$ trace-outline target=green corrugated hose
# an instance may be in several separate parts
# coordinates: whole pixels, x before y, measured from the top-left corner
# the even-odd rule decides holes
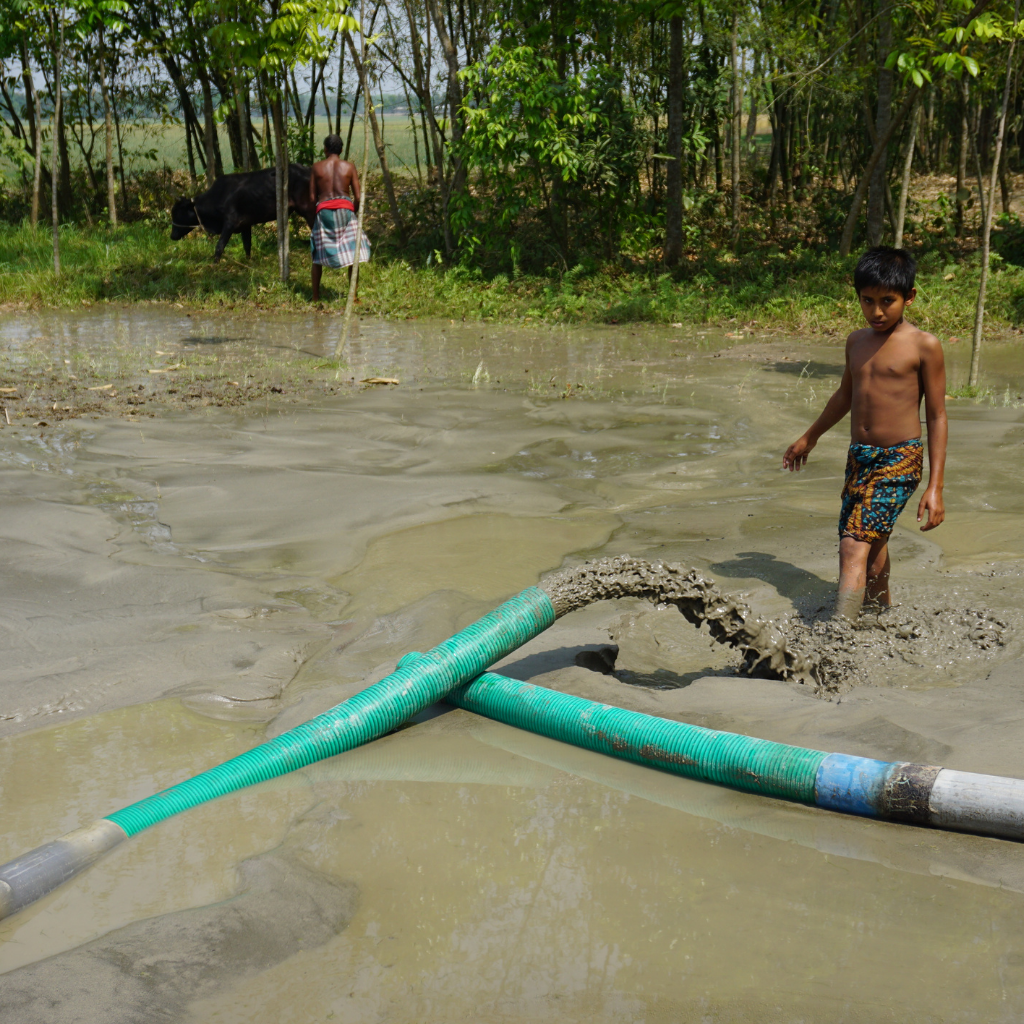
[[[425,707],[443,698],[455,685],[467,681],[553,624],[556,615],[547,594],[532,586],[417,660],[416,665],[400,663],[397,671],[321,715],[202,774],[106,816],[130,836],[174,814],[227,793],[297,769],[368,742],[391,731]]]
[[[455,687],[444,699],[451,704],[501,722],[583,748],[693,778],[814,805],[816,774],[827,753],[727,732],[721,732],[626,710],[487,672],[471,682]],[[399,661],[399,667],[417,664],[421,655],[413,651]]]
[[[532,586],[426,654],[327,712],[231,760],[121,810],[0,866],[0,918],[6,917],[58,887],[129,836],[179,812],[238,789],[290,772],[370,741],[392,731],[423,708],[441,699],[455,686],[466,682],[552,625],[557,615],[548,594]]]

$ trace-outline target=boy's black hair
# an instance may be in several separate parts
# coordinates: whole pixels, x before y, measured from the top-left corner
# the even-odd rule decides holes
[[[906,298],[914,287],[916,271],[916,263],[912,256],[904,249],[887,246],[876,246],[867,250],[860,258],[854,272],[854,285],[858,296],[864,288],[879,287],[891,288],[899,292]]]
[[[324,141],[324,149],[326,153],[340,155],[342,151],[343,145],[341,137],[336,134],[329,134]]]

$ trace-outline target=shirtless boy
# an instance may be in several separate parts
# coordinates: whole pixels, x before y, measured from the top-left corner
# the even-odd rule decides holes
[[[855,620],[865,599],[882,607],[890,605],[888,539],[897,519],[922,478],[923,457],[919,403],[924,399],[930,476],[916,514],[922,531],[932,530],[944,521],[943,479],[947,440],[944,357],[939,340],[904,320],[905,308],[915,300],[915,262],[905,250],[881,246],[870,249],[859,260],[854,276],[855,289],[869,327],[850,333],[846,343],[846,368],[840,385],[812,426],[783,454],[783,468],[799,472],[821,435],[851,412],[851,439],[839,521],[840,569],[836,614]]]
[[[351,267],[355,261],[356,237],[359,233],[356,213],[360,199],[360,184],[356,167],[351,162],[341,159],[342,141],[338,135],[332,133],[324,141],[325,159],[313,164],[310,182],[310,198],[317,208],[311,236],[312,266],[312,302],[320,302],[320,284],[323,266],[339,268]],[[360,262],[370,259],[370,245],[363,233],[360,239]]]

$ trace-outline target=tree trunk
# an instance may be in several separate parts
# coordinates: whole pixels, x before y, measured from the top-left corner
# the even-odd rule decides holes
[[[245,103],[243,102],[242,93],[237,76],[233,81],[233,87],[235,102],[235,107],[238,124],[239,140],[238,140],[242,164],[242,170],[248,173],[251,169],[249,146],[249,120]]]
[[[62,67],[64,43],[64,9],[63,4],[60,9],[59,22],[59,34],[55,32],[57,44],[54,55],[54,78],[55,100],[53,119],[53,144],[51,148],[51,209],[53,254],[55,275],[59,277],[61,272],[59,244],[58,149],[56,138],[62,111]]]
[[[980,218],[979,227],[979,233],[982,229],[986,219],[986,205],[984,184],[979,151],[976,134],[972,134],[972,148],[975,166],[975,172],[979,193]]]
[[[59,156],[59,179],[60,207],[67,216],[70,212],[73,200],[70,173],[70,163],[65,126],[64,107],[62,100],[56,126],[57,145]],[[62,42],[61,47],[61,63],[63,66],[63,51],[64,47]]]
[[[738,13],[734,11],[732,23],[730,56],[732,84],[731,147],[732,230],[732,244],[735,252],[739,243],[741,201],[740,200],[741,154],[742,136],[742,95],[738,48]]]
[[[893,135],[908,115],[920,92],[920,87],[911,86],[903,103],[891,120],[885,133],[879,137],[878,141],[858,182],[844,227],[840,243],[840,255],[844,257],[848,256],[852,247],[853,237],[860,212],[873,173]]]
[[[287,146],[285,114],[281,96],[283,89],[275,82],[275,92],[270,99],[274,133],[276,205],[279,275],[281,282],[286,284],[290,278],[288,234],[288,182],[289,166],[287,156]]]
[[[187,113],[183,111],[187,160],[189,170],[190,180],[193,186],[196,184],[197,178],[194,149],[191,128]]]
[[[724,153],[721,118],[716,111],[714,118],[713,126],[714,140],[714,157],[715,191],[720,193],[723,189],[724,177]]]
[[[416,93],[420,104],[421,120],[429,182],[431,167],[439,165],[432,163],[432,136],[436,136],[433,121],[432,100],[429,89],[429,76],[425,87],[424,68],[420,42],[419,27],[416,21],[410,0],[406,0],[404,4],[410,30],[410,42],[412,51]],[[428,119],[430,123],[430,134],[428,137]],[[430,117],[426,114],[430,108]],[[429,28],[429,18],[427,24]]]
[[[118,152],[118,167],[119,171],[122,201],[122,208],[126,209],[128,202],[125,177],[123,141],[119,118],[116,105],[113,107],[115,134]]]
[[[899,204],[894,229],[894,247],[901,248],[903,244],[903,236],[910,185],[911,175],[921,108],[921,103],[916,102],[911,117],[908,140],[904,160]]]
[[[245,81],[243,93],[244,115],[244,130],[248,164],[249,170],[258,169],[260,165],[255,140],[255,132],[252,122],[251,99],[251,81]]]
[[[664,261],[669,267],[677,265],[682,255],[682,145],[683,111],[683,30],[682,16],[672,16],[669,22],[669,62],[667,112],[667,148],[669,159],[666,170],[666,215]]]
[[[420,188],[423,188],[423,183],[422,166],[420,157],[419,136],[409,89],[407,83],[403,76],[403,90],[406,102],[410,126],[410,133],[413,141],[417,180]]]
[[[176,89],[181,106],[186,138],[186,146],[191,180],[195,184],[197,177],[193,146],[193,134],[198,144],[200,139],[196,114],[179,67],[173,56],[165,52],[161,54],[161,59]],[[202,160],[202,146],[199,144],[200,155]]]
[[[777,101],[774,95],[768,106],[768,110],[772,137],[772,144],[767,175],[767,192],[769,204],[773,204],[779,177],[781,153],[782,125]]]
[[[333,134],[337,134],[332,118],[328,96],[326,88],[326,74],[321,74],[320,79],[321,96],[324,106],[327,121],[328,135]],[[340,120],[338,123],[340,128]]]
[[[1016,39],[1016,30],[1012,35],[1007,60],[1006,75],[989,186],[989,196],[983,224],[981,255],[981,272],[974,327],[969,386],[976,387],[979,379],[983,324],[990,256],[991,231],[995,204],[998,169],[1001,161],[1013,71],[1012,63]],[[1015,31],[1019,15],[1019,0],[1015,0],[1014,21]]]
[[[927,173],[934,173],[939,165],[939,155],[934,132],[936,95],[938,90],[934,85],[929,91],[928,98],[928,110],[926,119],[925,138],[927,145],[923,148],[927,161],[927,165],[925,169]]]
[[[341,117],[343,97],[344,62],[345,48],[344,39],[342,40],[339,49],[338,76],[336,91],[335,114],[336,132],[340,137],[341,129]]]
[[[33,87],[32,94],[34,110],[35,128],[35,137],[34,141],[35,155],[33,174],[33,183],[30,213],[30,223],[33,231],[37,230],[39,213],[41,185],[42,161],[42,124],[41,105],[38,90]]]
[[[217,162],[215,158],[214,137],[216,130],[211,89],[209,81],[204,75],[200,77],[203,100],[205,167],[208,187],[212,185],[218,175]]]
[[[104,50],[104,38],[102,27],[99,31],[99,63],[101,90],[104,109],[106,180],[109,222],[113,228],[117,228],[116,189],[116,182],[114,173],[113,150],[113,133],[108,85],[105,65]]]
[[[219,92],[224,103],[223,108],[223,122],[227,130],[228,141],[232,160],[232,171],[237,174],[244,166],[242,127],[240,105],[237,84],[233,79],[234,75],[226,75],[221,83],[217,83]],[[227,102],[230,95],[231,102],[229,106]]]
[[[465,182],[465,171],[459,151],[462,135],[461,113],[462,101],[461,83],[459,76],[458,54],[447,29],[437,0],[426,0],[448,68],[449,128],[449,150],[452,179],[443,198],[444,212],[444,236],[447,255],[451,255],[455,247],[455,239],[451,227],[450,210],[451,200],[462,192]]]
[[[875,123],[875,139],[880,139],[886,134],[891,117],[891,112],[894,77],[893,71],[885,67],[892,46],[893,32],[892,8],[888,0],[882,0],[886,5],[879,13],[877,104]],[[867,232],[869,245],[878,246],[882,238],[885,209],[885,188],[887,177],[887,147],[884,147],[880,158],[876,163],[870,181],[867,214]]]
[[[758,109],[758,100],[760,89],[760,64],[761,56],[759,51],[755,51],[750,87],[748,91],[749,106],[749,113],[745,133],[745,145],[748,150],[752,147],[756,133]]]
[[[261,75],[256,80],[263,125],[262,136],[262,144],[265,157],[269,157],[269,161],[276,163],[271,124],[271,117],[268,106],[268,87],[265,78]]]
[[[358,91],[353,99],[352,111],[351,111],[349,124],[347,132],[344,156],[345,161],[349,159],[352,138],[354,130],[354,125],[356,118],[359,104],[360,96]]]
[[[958,238],[962,237],[965,229],[966,211],[966,203],[964,195],[966,191],[967,163],[967,158],[969,143],[969,88],[965,75],[960,84],[960,95],[961,117],[956,184],[956,234]]]
[[[793,108],[791,103],[787,102],[781,105],[779,116],[781,133],[779,154],[780,160],[780,176],[783,187],[784,199],[787,204],[792,204],[794,196],[791,137],[792,139],[792,132]]]
[[[379,124],[373,104],[366,99],[370,95],[366,64],[361,61],[352,41],[351,35],[347,33],[348,43],[361,85],[364,99],[364,109],[373,134],[374,146],[377,153],[392,219],[399,237],[400,244],[404,247],[406,243],[405,228],[398,204],[393,181],[387,161],[386,152]]]
[[[27,47],[23,39],[21,46],[21,56],[23,84],[25,92],[25,107],[28,123],[28,131],[25,137],[26,144],[30,139],[34,156],[36,152],[36,147],[38,116],[35,98],[36,92],[33,81],[27,53]]]

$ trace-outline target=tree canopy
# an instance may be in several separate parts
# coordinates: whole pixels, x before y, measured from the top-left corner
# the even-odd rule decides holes
[[[561,268],[618,260],[680,266],[697,250],[735,252],[799,245],[840,249],[886,240],[967,246],[980,243],[988,181],[997,181],[1007,239],[1014,234],[1012,175],[1019,169],[1024,126],[1019,59],[1006,63],[1017,20],[1010,0],[663,0],[365,0],[359,8],[338,0],[81,0],[0,0],[0,157],[8,218],[24,213],[38,147],[57,147],[60,216],[91,220],[113,203],[127,208],[130,183],[159,168],[186,171],[196,187],[226,172],[273,165],[283,150],[304,163],[316,158],[323,133],[338,132],[350,147],[365,75],[378,160],[396,233],[408,255],[501,270]],[[175,128],[183,140],[179,169],[143,133],[127,131],[139,124]],[[54,124],[58,31],[64,13],[63,110]],[[104,113],[116,138],[108,188],[102,174]],[[1006,137],[995,165],[1001,101],[1008,82]],[[362,29],[370,42],[364,66],[351,39]]]

